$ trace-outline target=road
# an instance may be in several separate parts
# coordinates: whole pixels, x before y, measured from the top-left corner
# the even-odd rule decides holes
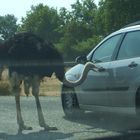
[[[135,134],[140,137],[139,130],[135,131],[126,130],[131,127],[132,128],[137,122],[132,118],[127,117],[129,116],[119,116],[115,114],[96,114],[87,112],[80,118],[76,120],[69,120],[65,118],[61,105],[61,102],[60,97],[40,97],[41,102],[46,122],[51,126],[55,126],[59,129],[56,131],[45,132],[38,124],[38,120],[37,115],[35,102],[33,97],[21,97],[21,104],[23,117],[26,124],[33,127],[33,130],[27,131],[23,131],[23,133],[21,134],[17,134],[17,131],[18,127],[16,121],[16,114],[14,97],[12,96],[0,96],[0,140],[69,140],[94,139],[98,139],[105,140],[103,139],[107,137],[107,139],[111,138],[111,139],[115,137],[113,136],[118,136],[119,138],[123,136],[123,138],[127,136],[131,137]]]

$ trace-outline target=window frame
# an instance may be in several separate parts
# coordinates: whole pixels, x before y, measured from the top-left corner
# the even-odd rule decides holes
[[[127,34],[135,32],[140,32],[140,30],[132,30],[134,31],[129,31],[124,33],[122,40],[118,48],[118,50],[116,54],[115,60],[117,61],[121,60],[125,60],[129,59],[138,58],[136,57],[126,58],[122,59],[118,59],[119,53],[121,49],[122,44],[124,40],[127,35]]]
[[[103,63],[110,62],[115,60],[118,53],[118,49],[119,49],[123,39],[125,35],[125,33],[119,33],[114,35],[113,35],[104,40],[101,44],[98,44],[100,45],[96,47],[93,51],[90,58],[90,61],[94,62],[93,60],[94,53],[95,53],[98,48],[102,46],[105,42],[112,38],[116,36],[121,35],[119,41],[118,39],[118,43],[116,45],[111,57],[110,61],[108,61],[102,62],[104,61],[100,62],[95,62],[96,63]]]

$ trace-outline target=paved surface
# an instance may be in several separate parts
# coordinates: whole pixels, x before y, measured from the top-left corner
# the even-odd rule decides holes
[[[139,130],[135,131],[129,131],[126,129],[131,128],[135,128],[134,124],[136,125],[138,124],[136,120],[127,116],[121,116],[110,114],[99,114],[87,113],[83,114],[80,119],[76,120],[67,120],[64,116],[64,114],[61,105],[60,97],[40,97],[45,118],[46,122],[51,126],[55,126],[59,129],[56,131],[51,131],[49,132],[43,131],[43,129],[39,127],[37,115],[35,102],[33,97],[21,97],[21,102],[22,112],[24,120],[28,125],[33,127],[33,130],[29,131],[24,131],[23,134],[17,134],[17,130],[18,128],[16,122],[16,114],[14,97],[10,96],[4,97],[5,96],[0,96],[0,140],[62,140],[69,140],[92,139],[99,139],[104,140],[107,136],[107,139],[113,139],[115,135],[116,136],[120,137],[121,135],[121,140],[127,136],[130,138],[135,136],[140,137],[140,132]]]

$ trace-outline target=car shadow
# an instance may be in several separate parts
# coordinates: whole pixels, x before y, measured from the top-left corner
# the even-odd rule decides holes
[[[50,140],[53,139],[51,140],[63,139],[67,139],[73,136],[73,134],[71,133],[65,134],[60,132],[54,131],[49,131],[51,132],[45,131],[40,131],[38,132],[33,132],[26,134],[21,133],[19,134],[14,135],[10,135],[6,133],[0,133],[0,139],[5,140],[48,140],[46,139]]]
[[[130,115],[126,115],[122,114],[121,115],[116,113],[109,113],[103,112],[105,113],[99,113],[87,112],[83,113],[79,112],[81,114],[73,118],[70,118],[64,117],[64,119],[75,122],[91,126],[91,130],[93,128],[99,128],[106,129],[112,131],[116,131],[120,132],[125,131],[125,132],[131,130],[140,128],[140,119],[135,117],[135,116]]]
[[[107,137],[97,138],[91,139],[93,138],[89,139],[85,139],[88,140],[139,140],[140,138],[140,133],[133,133],[129,134],[125,134],[117,136],[111,136]]]
[[[111,113],[101,113],[85,112],[87,113],[83,113],[74,118],[70,118],[64,117],[64,119],[77,123],[78,123],[90,126],[90,127],[87,128],[87,131],[92,131],[92,129],[94,133],[106,133],[107,131],[111,131],[116,132],[120,134],[120,136],[111,137],[103,138],[103,140],[108,139],[106,140],[111,139],[124,138],[124,139],[129,136],[129,137],[132,136],[132,137],[136,136],[136,137],[138,136],[140,140],[140,119],[133,116]],[[100,138],[98,139],[100,140]]]

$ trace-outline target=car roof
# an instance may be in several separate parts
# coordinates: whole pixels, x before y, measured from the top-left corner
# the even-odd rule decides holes
[[[140,25],[140,21],[138,22],[137,22],[127,25],[124,27],[112,33],[107,36],[94,48],[88,55],[89,57],[90,55],[96,48],[102,44],[102,42],[103,42],[109,38],[118,34],[125,33],[129,32],[134,31],[140,30]],[[139,23],[139,24],[135,24],[135,23]]]
[[[111,36],[116,34],[128,32],[139,30],[140,30],[140,25],[136,25],[132,26],[127,26],[129,27],[125,26],[127,27],[122,28],[119,30],[111,34]]]

